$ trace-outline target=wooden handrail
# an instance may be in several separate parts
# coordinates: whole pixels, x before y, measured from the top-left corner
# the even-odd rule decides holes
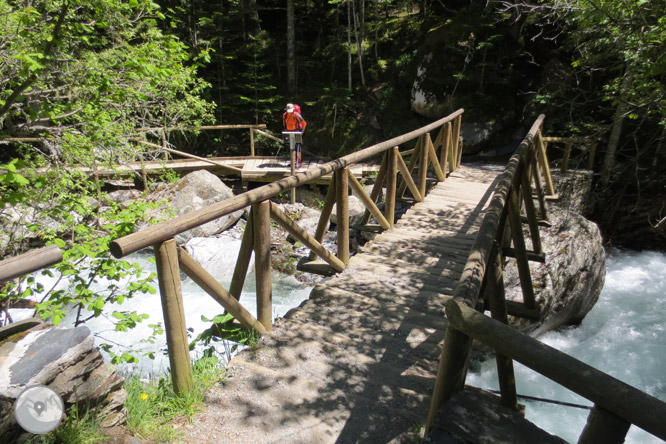
[[[470,307],[474,307],[478,299],[483,277],[486,271],[486,265],[488,264],[502,214],[508,198],[509,192],[515,179],[517,170],[522,158],[533,143],[537,134],[543,123],[545,116],[541,114],[534,123],[514,154],[513,154],[503,172],[500,176],[491,201],[482,222],[458,285],[454,291],[454,298]]]
[[[520,243],[515,242],[522,234],[519,213],[520,209],[515,207],[515,197],[513,207],[509,204],[510,196],[515,196],[523,182],[520,175],[529,173],[530,165],[526,163],[526,157],[534,164],[537,160],[536,151],[545,115],[540,115],[536,120],[499,177],[491,199],[474,242],[458,284],[454,290],[453,298],[461,304],[472,308],[476,306],[491,259],[497,254],[504,241],[503,234],[507,218],[511,224],[511,235],[518,248]],[[426,431],[431,427],[438,410],[455,393],[463,388],[472,345],[472,341],[470,337],[449,326],[440,358],[437,376],[426,423]],[[529,270],[525,273],[527,256],[523,250],[518,261],[522,289],[532,286]],[[509,211],[514,211],[514,217],[509,218]],[[528,192],[531,199],[531,190],[523,190],[524,194]]]
[[[498,352],[512,358],[561,385],[593,402],[594,404],[662,439],[666,440],[666,403],[627,384],[595,368],[513,329],[508,326],[453,300],[446,302],[446,313],[450,326],[493,348]]]
[[[270,198],[350,165],[362,161],[408,141],[412,140],[453,120],[465,111],[461,109],[435,122],[403,135],[366,148],[322,165],[252,190],[201,209],[182,215],[163,223],[149,227],[144,230],[112,241],[109,249],[115,257],[120,258],[146,247],[166,240],[180,233],[243,208]]]
[[[8,281],[17,277],[22,276],[41,269],[61,262],[63,257],[61,249],[55,245],[51,245],[40,249],[30,251],[20,255],[3,260],[0,264],[0,283]]]

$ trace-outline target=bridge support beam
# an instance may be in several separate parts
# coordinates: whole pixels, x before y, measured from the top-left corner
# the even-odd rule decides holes
[[[343,168],[335,171],[336,206],[337,234],[338,258],[347,266],[349,262],[349,218],[348,195],[348,168]]]
[[[268,200],[252,205],[254,228],[254,241],[256,284],[257,319],[265,328],[268,331],[272,330],[272,295],[270,237],[270,201]]]
[[[162,308],[170,362],[173,388],[176,393],[182,393],[189,392],[193,383],[189,352],[189,348],[182,297],[177,245],[174,239],[169,239],[154,246],[154,250]]]

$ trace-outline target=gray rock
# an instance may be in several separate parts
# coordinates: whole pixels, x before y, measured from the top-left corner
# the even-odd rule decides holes
[[[492,136],[500,129],[498,124],[494,121],[480,123],[476,122],[468,122],[463,119],[461,126],[461,130],[460,134],[464,141],[464,145],[463,154],[475,154],[484,150],[487,146]]]
[[[549,207],[549,215],[551,226],[540,227],[540,237],[547,261],[542,264],[531,261],[530,268],[537,301],[542,307],[540,320],[535,323],[521,319],[512,319],[512,323],[534,337],[562,326],[580,323],[597,301],[603,287],[605,276],[605,253],[602,243],[602,239],[598,226],[575,211],[586,207],[582,193],[578,199],[563,201]],[[505,270],[506,294],[508,299],[523,301],[515,260],[510,259]],[[567,181],[573,181],[581,188],[589,187],[591,175],[587,176],[587,181],[583,180],[585,175],[573,174],[567,176]],[[559,192],[566,183],[558,181],[556,188]],[[530,236],[524,226],[526,239]],[[531,248],[529,239],[526,245]]]
[[[234,193],[218,177],[204,170],[200,170],[188,174],[175,183],[165,184],[149,195],[146,200],[150,202],[161,202],[162,204],[159,208],[150,212],[150,217],[163,220],[188,213],[232,197]],[[175,236],[176,241],[180,244],[185,244],[190,238],[212,236],[225,230],[237,222],[245,210],[239,210],[235,212],[219,218]]]
[[[353,195],[349,195],[348,201],[349,211],[349,223],[351,226],[360,224],[362,218],[366,208],[357,197]],[[332,224],[337,224],[337,208],[335,205],[331,214],[330,220]]]
[[[124,423],[126,411],[123,405],[127,396],[123,386],[124,379],[117,374],[114,367],[105,363],[100,352],[94,345],[93,336],[87,327],[67,328],[51,328],[29,332],[25,335],[17,338],[15,342],[5,341],[0,345],[0,394],[4,400],[0,402],[0,436],[9,441],[23,432],[17,424],[11,411],[13,404],[5,400],[16,399],[24,388],[37,384],[48,385],[62,397],[67,409],[73,405],[96,406],[104,418],[103,427],[112,427]]]

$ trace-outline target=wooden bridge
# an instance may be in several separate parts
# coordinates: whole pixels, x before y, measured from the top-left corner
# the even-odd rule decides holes
[[[258,349],[245,351],[231,360],[227,382],[210,394],[208,412],[196,420],[208,422],[215,435],[203,442],[201,436],[184,437],[187,443],[219,442],[220,438],[233,443],[406,442],[420,439],[423,425],[434,442],[491,442],[485,432],[491,425],[507,428],[503,420],[512,419],[506,442],[563,442],[520,418],[512,363],[515,359],[592,401],[595,405],[579,442],[621,443],[631,423],[666,439],[666,404],[506,326],[507,315],[538,316],[528,262],[544,260],[537,223],[547,217],[546,194],[554,194],[541,130],[543,116],[539,117],[505,168],[460,165],[459,133],[462,110],[409,133],[114,241],[110,249],[117,258],[153,245],[156,259],[174,389],[183,393],[191,388],[191,368],[180,287],[180,270],[190,277],[246,327],[263,335]],[[309,299],[274,324],[271,314],[270,218],[312,250],[300,265],[336,275],[314,289]],[[177,234],[249,205],[251,210],[230,289],[223,288],[172,239]],[[315,236],[309,235],[268,199],[331,173],[333,177]],[[464,385],[473,337],[496,349],[501,396],[489,399]],[[348,188],[368,207],[362,228],[382,232],[359,253],[349,257]],[[524,302],[511,304],[505,300],[502,271],[506,255],[517,259]],[[381,153],[385,156],[372,191],[368,194],[347,168]],[[255,256],[257,315],[253,316],[238,303],[252,252]],[[337,207],[337,251],[330,252],[321,244],[333,206]],[[416,202],[398,221],[395,216],[395,201],[402,198]],[[479,406],[472,416],[460,416],[458,405],[467,401]],[[377,203],[385,185],[383,212]],[[401,151],[399,146],[415,142],[413,149]],[[491,310],[492,318],[483,315],[483,308]]]

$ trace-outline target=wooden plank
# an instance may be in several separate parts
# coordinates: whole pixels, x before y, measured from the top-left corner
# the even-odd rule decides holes
[[[230,292],[229,292],[211,275],[186,252],[180,245],[178,248],[178,256],[180,269],[216,301],[237,319],[242,326],[249,330],[254,329],[263,336],[266,332],[264,326],[247,311]]]
[[[362,186],[358,181],[353,175],[348,175],[349,183],[355,195],[361,200],[364,205],[371,213],[375,218],[382,228],[386,230],[390,228],[390,224],[386,219],[370,196],[366,193]]]
[[[241,243],[230,286],[229,293],[237,300],[239,300],[241,295],[242,289],[244,285],[252,253],[254,249],[254,229],[253,214],[251,210],[246,222],[246,224]]]
[[[271,218],[277,222],[280,226],[302,243],[313,251],[335,269],[339,272],[344,270],[345,264],[333,255],[314,238],[287,216],[283,213],[275,203],[270,202],[270,212]]]

